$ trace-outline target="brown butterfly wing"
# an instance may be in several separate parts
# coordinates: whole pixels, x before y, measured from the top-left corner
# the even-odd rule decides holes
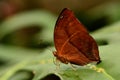
[[[80,65],[84,65],[91,62],[95,61],[98,62],[100,61],[98,49],[97,45],[95,41],[89,34],[82,24],[78,21],[71,10],[65,8],[61,13],[56,23],[54,34],[54,39],[55,45],[57,52],[55,55],[58,55],[56,56],[61,62],[66,63],[66,61],[74,64]]]
[[[87,64],[91,62],[98,62],[100,61],[98,49],[97,45],[93,38],[87,33],[81,32],[77,32],[73,34],[74,35],[70,37],[69,40],[66,41],[64,45],[63,45],[60,53],[59,54],[60,57],[65,58],[68,62],[79,65],[83,65]]]
[[[72,11],[66,8],[61,12],[60,16],[59,16],[55,26],[54,33],[54,39],[56,50],[59,52],[61,50],[62,46],[65,42],[68,38],[69,39],[70,36],[77,31],[81,31],[82,33],[82,31],[87,33],[87,31],[83,26],[74,15]]]

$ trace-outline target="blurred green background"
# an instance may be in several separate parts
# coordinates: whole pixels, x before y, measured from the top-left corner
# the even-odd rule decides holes
[[[63,73],[59,72],[57,72],[54,70],[56,66],[53,62],[54,56],[52,55],[52,51],[54,51],[53,33],[55,24],[58,16],[62,9],[65,8],[70,8],[75,14],[78,19],[85,25],[88,30],[96,40],[99,46],[100,52],[101,57],[103,61],[100,65],[100,67],[107,69],[107,70],[114,78],[118,80],[119,78],[120,72],[117,71],[120,66],[118,64],[120,53],[119,55],[120,41],[120,37],[119,39],[120,31],[120,1],[118,0],[59,0],[61,1],[55,0],[0,0],[0,80],[66,80],[98,80],[98,78],[101,80],[109,80],[111,79],[106,79],[103,75],[96,73],[94,71],[84,70],[87,71],[86,73],[82,70],[78,71],[76,74],[72,75],[70,74],[75,72],[71,71],[65,72],[67,67],[63,65],[64,71],[63,69]],[[113,62],[115,66],[111,69],[108,68],[112,65],[114,65],[110,63]],[[94,75],[98,77],[92,77],[94,76],[93,74],[96,74]],[[77,75],[80,73],[82,76]],[[92,75],[92,76],[87,77],[92,74],[91,73],[93,73]]]

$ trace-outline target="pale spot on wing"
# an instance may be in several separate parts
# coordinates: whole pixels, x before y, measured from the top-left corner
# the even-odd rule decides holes
[[[60,16],[60,19],[64,18],[62,17],[64,16]]]

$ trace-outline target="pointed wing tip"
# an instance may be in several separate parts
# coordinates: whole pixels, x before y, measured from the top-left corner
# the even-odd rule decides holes
[[[56,27],[58,22],[59,24],[58,20],[59,22],[59,18],[60,20],[63,16],[67,15],[70,16],[68,15],[73,14],[72,10],[71,10],[68,8],[64,8],[59,15],[55,25]]]
[[[64,14],[65,13],[69,13],[70,15],[73,11],[68,8],[64,8],[61,12],[60,15]]]
[[[68,8],[64,8],[61,13],[66,12],[64,11],[68,11],[72,12],[73,11]]]
[[[63,11],[66,10],[71,10],[68,8],[64,8]]]

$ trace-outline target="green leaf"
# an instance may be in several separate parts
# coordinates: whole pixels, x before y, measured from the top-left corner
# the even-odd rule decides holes
[[[120,57],[120,37],[119,39],[120,31],[120,22],[115,23],[117,24],[112,25],[92,33],[92,35],[98,42],[99,44],[99,40],[104,41],[108,42],[107,43],[106,45],[99,45],[100,56],[102,61],[100,64],[96,65],[96,67],[93,66],[91,65],[90,67],[85,66],[78,66],[74,65],[76,70],[73,70],[69,64],[60,64],[60,68],[58,69],[55,68],[57,67],[54,63],[54,57],[52,53],[48,48],[43,51],[26,49],[24,48],[18,48],[9,46],[5,46],[1,45],[0,48],[0,59],[1,59],[7,64],[5,64],[2,66],[0,66],[0,80],[21,80],[25,79],[40,80],[47,80],[45,79],[54,80],[119,80],[120,76],[119,77],[120,73],[119,69],[120,67],[119,61],[120,61],[119,55]],[[53,49],[54,50],[52,46],[51,49]],[[98,70],[93,70],[96,69]],[[92,66],[92,69],[91,67]]]
[[[26,38],[29,34],[30,35],[31,39],[32,38],[35,43],[36,44],[43,43],[46,45],[47,43],[51,43],[53,40],[53,34],[52,36],[54,26],[55,24],[56,17],[54,15],[47,11],[43,10],[32,10],[34,11],[29,11],[20,13],[15,15],[11,17],[10,17],[3,22],[2,22],[0,26],[1,26],[0,29],[0,40],[4,39],[7,35],[8,38],[6,39],[14,43],[15,44],[20,44],[18,43],[25,44],[26,42],[30,42],[29,41],[21,40],[22,36],[24,39],[24,35]],[[30,32],[31,32],[33,31],[31,29],[34,29],[35,27],[35,31],[37,29],[43,29],[41,30],[37,33],[34,35],[34,39],[33,37],[31,37],[31,34],[28,33],[28,35],[25,36],[25,35],[27,32],[27,31]],[[20,33],[16,34],[17,32],[21,32],[21,36]],[[22,31],[22,29],[25,29],[26,31]],[[29,30],[31,30],[31,31],[29,31]],[[29,43],[28,44],[29,46]]]

